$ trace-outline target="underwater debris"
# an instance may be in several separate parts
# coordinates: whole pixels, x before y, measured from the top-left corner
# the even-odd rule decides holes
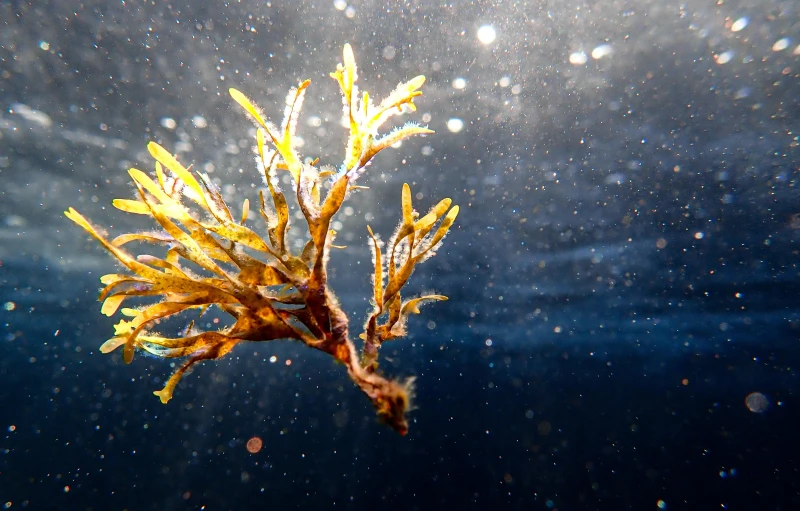
[[[354,383],[368,396],[382,421],[405,435],[413,377],[402,381],[387,378],[378,371],[378,355],[383,342],[406,335],[405,320],[425,302],[447,299],[437,294],[402,300],[401,292],[416,266],[434,253],[457,218],[458,208],[445,198],[421,218],[413,209],[409,185],[403,185],[401,199],[402,218],[383,255],[377,236],[369,228],[374,258],[373,310],[365,323],[360,356],[348,330],[348,319],[327,283],[327,262],[335,233],[329,227],[354,184],[376,153],[408,137],[433,132],[412,122],[379,137],[378,130],[391,116],[416,109],[413,102],[426,78],[419,76],[401,84],[380,104],[373,104],[367,92],[358,95],[355,57],[349,44],[344,46],[343,61],[331,75],[340,85],[349,133],[344,162],[332,179],[323,199],[325,172],[295,152],[295,129],[308,79],[289,92],[282,124],[276,127],[238,90],[230,89],[231,96],[255,122],[259,164],[272,202],[269,208],[263,193],[259,194],[259,213],[266,227],[266,239],[246,225],[251,204],[246,199],[237,220],[208,176],[183,166],[169,151],[152,141],[147,147],[155,162],[155,177],[132,167],[129,172],[138,193],[135,199],[115,199],[112,205],[125,212],[153,217],[160,227],[159,231],[125,234],[109,241],[72,207],[64,214],[94,237],[130,272],[100,277],[105,287],[99,295],[102,313],[110,317],[119,310],[125,318],[115,325],[115,335],[99,348],[105,354],[122,347],[124,362],[131,363],[136,349],[162,358],[188,358],[155,394],[167,404],[183,374],[195,363],[224,357],[239,343],[291,338],[330,355],[343,364]],[[212,305],[233,317],[233,325],[221,331],[200,332],[190,322],[184,337],[166,338],[148,330],[155,321],[193,309],[203,312]],[[299,209],[306,221],[310,239],[300,254],[292,252],[286,239],[290,208],[275,179],[278,170],[289,172]],[[163,258],[148,255],[131,256],[123,247],[132,241],[168,247]],[[158,297],[158,302],[142,308],[119,308],[130,297]],[[182,263],[190,262],[207,274],[199,276]]]

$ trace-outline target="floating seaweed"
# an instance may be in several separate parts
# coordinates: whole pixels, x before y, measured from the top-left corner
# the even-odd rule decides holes
[[[416,110],[413,102],[425,80],[423,75],[401,84],[380,104],[373,104],[367,92],[358,97],[356,61],[350,44],[344,46],[343,61],[331,75],[338,83],[343,96],[345,120],[350,130],[344,161],[338,172],[327,172],[297,154],[295,132],[302,101],[310,82],[306,80],[288,93],[283,121],[279,127],[268,122],[258,108],[237,89],[229,89],[232,97],[255,123],[258,161],[272,205],[259,193],[258,211],[267,229],[264,238],[247,225],[251,203],[244,199],[241,216],[236,219],[208,175],[186,168],[167,150],[153,141],[147,147],[155,162],[154,177],[132,167],[129,172],[139,196],[133,199],[115,199],[112,205],[125,212],[152,217],[160,227],[158,231],[124,234],[109,241],[72,207],[64,214],[98,240],[129,272],[102,276],[101,312],[109,317],[120,311],[125,318],[115,325],[115,335],[99,348],[105,354],[121,347],[124,361],[130,364],[137,349],[162,358],[187,358],[156,394],[166,404],[184,373],[195,363],[225,356],[240,342],[292,339],[329,354],[344,365],[350,378],[370,398],[381,420],[403,435],[408,431],[406,416],[413,379],[393,380],[378,372],[379,347],[386,341],[405,336],[405,320],[427,302],[447,299],[439,294],[403,299],[400,294],[416,265],[433,255],[454,222],[459,210],[444,198],[422,217],[413,209],[409,185],[403,184],[401,199],[402,220],[383,251],[376,235],[368,227],[374,259],[372,311],[365,323],[360,354],[348,333],[348,319],[328,285],[327,264],[335,233],[329,226],[357,180],[378,152],[408,137],[433,132],[412,122],[379,137],[378,130],[391,116]],[[199,332],[190,322],[183,337],[165,338],[149,330],[155,321],[193,309],[201,313],[213,305],[233,317],[233,325],[220,331]],[[280,172],[288,172],[298,205],[308,227],[309,240],[299,254],[292,251],[287,239],[290,210],[277,178]],[[131,255],[123,248],[132,241],[167,247],[165,256]],[[141,308],[119,308],[128,297],[157,297],[158,302]]]

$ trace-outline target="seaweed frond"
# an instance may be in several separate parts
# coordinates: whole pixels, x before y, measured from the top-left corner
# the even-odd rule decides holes
[[[451,207],[452,200],[446,197],[437,204],[422,218],[413,210],[410,187],[404,183],[402,191],[402,219],[390,241],[385,262],[378,241],[372,230],[368,227],[373,246],[374,270],[374,308],[365,325],[365,330],[361,337],[365,340],[362,364],[370,370],[377,369],[378,350],[383,342],[406,335],[405,323],[410,314],[419,314],[419,306],[427,302],[447,300],[447,296],[437,295],[426,295],[403,301],[400,292],[410,277],[416,265],[433,255],[453,224],[459,212],[458,206]],[[379,324],[378,319],[386,314],[386,320]],[[433,233],[433,227],[438,223],[437,229]]]
[[[133,199],[115,199],[112,205],[124,212],[152,217],[158,230],[125,234],[109,240],[73,207],[64,214],[90,234],[128,270],[101,277],[101,312],[109,317],[119,313],[124,317],[115,326],[114,336],[99,348],[103,354],[122,348],[124,362],[131,363],[137,350],[163,358],[186,359],[156,395],[167,404],[181,378],[194,363],[226,356],[238,343],[292,339],[329,354],[344,364],[351,379],[370,398],[381,420],[405,435],[413,377],[400,382],[378,374],[378,353],[382,342],[405,335],[405,320],[424,303],[447,299],[440,295],[426,295],[403,300],[400,293],[417,265],[433,254],[453,224],[459,209],[444,198],[421,219],[412,207],[410,187],[404,184],[401,199],[402,219],[383,256],[378,238],[368,229],[375,257],[373,311],[367,319],[360,356],[348,333],[348,320],[327,283],[327,263],[335,232],[329,228],[355,181],[378,152],[408,137],[433,132],[411,123],[380,137],[377,131],[391,116],[416,109],[413,102],[425,80],[422,75],[400,84],[381,104],[374,105],[366,91],[359,97],[355,59],[350,45],[344,45],[343,61],[331,75],[339,84],[350,129],[344,162],[323,197],[321,179],[331,173],[302,158],[296,149],[296,127],[308,80],[289,90],[282,124],[272,125],[257,106],[237,89],[230,89],[231,97],[255,123],[258,166],[267,187],[257,200],[264,236],[248,225],[251,207],[249,199],[242,201],[241,214],[236,218],[209,176],[186,167],[163,146],[151,141],[147,147],[155,163],[152,175],[132,167],[129,172],[137,193]],[[233,325],[218,331],[197,331],[192,320],[181,337],[165,338],[151,329],[161,320],[193,309],[202,315],[212,305],[233,318]],[[307,225],[310,240],[299,254],[290,250],[287,240],[290,211],[286,197],[273,179],[278,171],[288,171],[292,179],[293,194]],[[132,243],[163,247],[164,256],[132,255],[125,248]],[[129,297],[153,297],[157,302],[140,308],[121,307]]]
[[[342,171],[350,174],[353,180],[361,174],[364,168],[378,152],[411,136],[430,134],[434,132],[414,123],[408,123],[403,127],[382,138],[377,138],[378,130],[391,116],[403,113],[406,110],[415,111],[416,107],[413,100],[423,93],[419,90],[426,80],[422,74],[406,82],[400,83],[392,93],[378,105],[372,104],[369,94],[364,91],[359,100],[359,92],[355,83],[357,79],[357,67],[351,46],[347,43],[344,47],[343,61],[331,75],[339,84],[343,98],[345,119],[350,129],[345,159],[341,167]]]

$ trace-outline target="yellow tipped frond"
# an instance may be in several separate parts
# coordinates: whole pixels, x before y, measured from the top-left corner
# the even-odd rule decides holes
[[[231,241],[241,244],[256,250],[274,255],[274,253],[268,245],[254,232],[245,226],[231,222],[227,222],[223,225],[217,224],[200,224],[206,229],[226,238]]]
[[[412,136],[417,135],[426,135],[434,133],[433,131],[413,123],[410,123],[401,128],[397,128],[387,135],[376,140],[370,141],[370,145],[368,150],[363,152],[360,158],[359,166],[363,167],[379,152]]]
[[[419,238],[424,238],[428,233],[439,218],[446,213],[452,202],[450,198],[443,199],[424,216],[415,223],[414,228]]]
[[[425,83],[425,77],[421,75],[403,83],[400,83],[394,91],[382,101],[376,111],[369,120],[369,125],[372,129],[376,129],[384,123],[387,119],[393,115],[401,114],[405,105],[412,111],[417,110],[412,100],[423,93],[418,90]]]
[[[145,215],[149,215],[150,211],[146,204],[140,201],[131,200],[125,199],[114,199],[111,204],[116,208],[122,211],[135,214]]]
[[[414,124],[407,125],[381,138],[377,138],[380,126],[391,116],[403,113],[404,107],[413,112],[416,108],[413,102],[414,98],[422,94],[419,90],[425,82],[425,77],[421,75],[398,85],[392,93],[377,106],[372,104],[369,94],[365,91],[359,103],[357,87],[354,85],[357,78],[355,59],[352,48],[348,43],[343,50],[344,64],[338,64],[335,72],[330,75],[339,83],[345,107],[345,122],[350,128],[343,167],[348,171],[359,170],[352,177],[356,178],[362,170],[378,152],[413,135],[427,135],[433,131]]]
[[[413,224],[413,210],[410,187],[407,183],[404,183],[402,190],[401,200],[403,223],[406,224]]]
[[[281,125],[281,131],[283,135],[283,141],[288,144],[292,145],[292,140],[295,135],[299,114],[302,107],[305,92],[310,84],[310,80],[305,80],[298,85],[298,87],[291,89],[286,98],[286,106],[284,114],[284,118]]]
[[[229,92],[232,98],[263,128],[267,130],[267,125],[264,119],[258,110],[243,93],[234,88],[230,88]]]
[[[188,186],[189,186],[196,195],[196,197],[191,197],[203,206],[205,204],[203,190],[199,183],[189,170],[182,166],[175,157],[164,148],[155,142],[150,142],[147,147],[152,157],[163,165],[172,172]]]
[[[157,160],[155,166],[158,183],[161,189],[166,191],[166,179],[163,170],[163,165],[159,162]]]
[[[166,386],[162,390],[158,391],[154,391],[153,394],[159,398],[162,404],[167,404],[171,400],[173,395],[174,389],[177,385],[182,374],[180,375],[174,375],[168,382]]]
[[[370,226],[367,226],[368,231],[373,243],[374,275],[373,279],[374,291],[373,299],[378,310],[382,310],[383,304],[383,274],[382,270],[383,264],[381,251],[379,243]]]
[[[447,214],[439,226],[428,246],[430,248],[435,247],[445,236],[454,222],[459,212],[459,206],[454,206]]]
[[[114,315],[121,304],[126,297],[125,295],[115,295],[109,297],[105,299],[101,308],[101,313],[109,317]]]
[[[125,344],[126,337],[115,337],[108,340],[101,345],[99,349],[102,354],[107,354],[115,350],[121,346]]]
[[[100,279],[101,283],[108,285],[115,284],[122,281],[126,280],[131,277],[127,275],[117,274],[105,274]]]
[[[406,316],[409,314],[420,314],[419,306],[430,301],[446,301],[448,298],[442,295],[427,295],[405,301],[402,306],[401,312],[401,316]]]
[[[156,233],[151,232],[147,233],[130,233],[121,235],[113,239],[110,243],[116,247],[121,247],[126,244],[133,241],[137,241],[149,243],[169,243],[175,240],[172,237],[164,233]]]
[[[337,70],[329,75],[338,81],[345,100],[349,102],[353,95],[354,85],[357,79],[357,68],[353,51],[351,46],[348,42],[343,49],[343,63],[337,64]]]
[[[131,167],[128,172],[132,179],[146,190],[157,199],[160,203],[170,203],[175,201],[163,191],[163,184],[157,184],[146,174],[140,170]]]
[[[242,213],[241,217],[240,224],[244,224],[246,221],[248,217],[250,206],[250,204],[249,199],[245,199],[243,203],[242,209]]]
[[[132,321],[121,320],[116,324],[114,325],[115,331],[115,335],[119,336],[120,335],[126,335],[130,333],[135,327]]]

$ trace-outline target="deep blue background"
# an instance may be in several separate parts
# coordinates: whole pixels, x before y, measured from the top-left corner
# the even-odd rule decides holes
[[[800,504],[800,450],[797,445],[800,318],[800,207],[798,6],[791,2],[529,2],[375,2],[338,7],[332,2],[176,2],[149,6],[131,2],[0,2],[0,456],[0,504],[12,509],[160,510],[323,509],[657,509],[660,501],[669,509],[796,509]],[[335,84],[328,78],[346,41],[355,47],[363,87],[379,99],[399,81],[423,72],[428,78],[414,121],[428,114],[436,134],[382,154],[363,179],[370,188],[350,198],[338,241],[349,246],[332,259],[332,281],[357,333],[368,309],[370,263],[365,224],[388,237],[399,215],[400,183],[410,182],[421,210],[447,195],[462,207],[458,222],[439,253],[413,276],[410,292],[433,290],[451,297],[411,319],[409,337],[384,348],[383,370],[394,376],[418,376],[409,436],[402,438],[378,423],[368,402],[330,359],[296,343],[243,344],[221,362],[204,364],[186,377],[167,407],[151,395],[171,372],[168,361],[138,356],[131,365],[97,351],[116,321],[99,314],[98,278],[116,267],[61,211],[72,205],[113,234],[151,227],[109,208],[111,199],[131,195],[125,168],[152,168],[144,144],[155,139],[225,184],[234,209],[261,186],[252,164],[250,126],[225,93],[230,85],[245,91],[277,122],[286,90],[304,77],[313,79],[302,117],[320,116],[320,126],[303,125],[304,152],[336,166],[344,139]],[[612,55],[573,66],[569,54],[611,44]],[[483,23],[495,26],[499,39],[485,47],[474,36]],[[763,414],[749,411],[744,399],[754,391],[770,402]],[[244,446],[253,435],[264,439],[264,449],[251,456]],[[448,132],[449,118],[463,119],[464,131]],[[742,17],[749,21],[740,32],[730,29]],[[466,89],[453,88],[455,78],[465,78]]]

